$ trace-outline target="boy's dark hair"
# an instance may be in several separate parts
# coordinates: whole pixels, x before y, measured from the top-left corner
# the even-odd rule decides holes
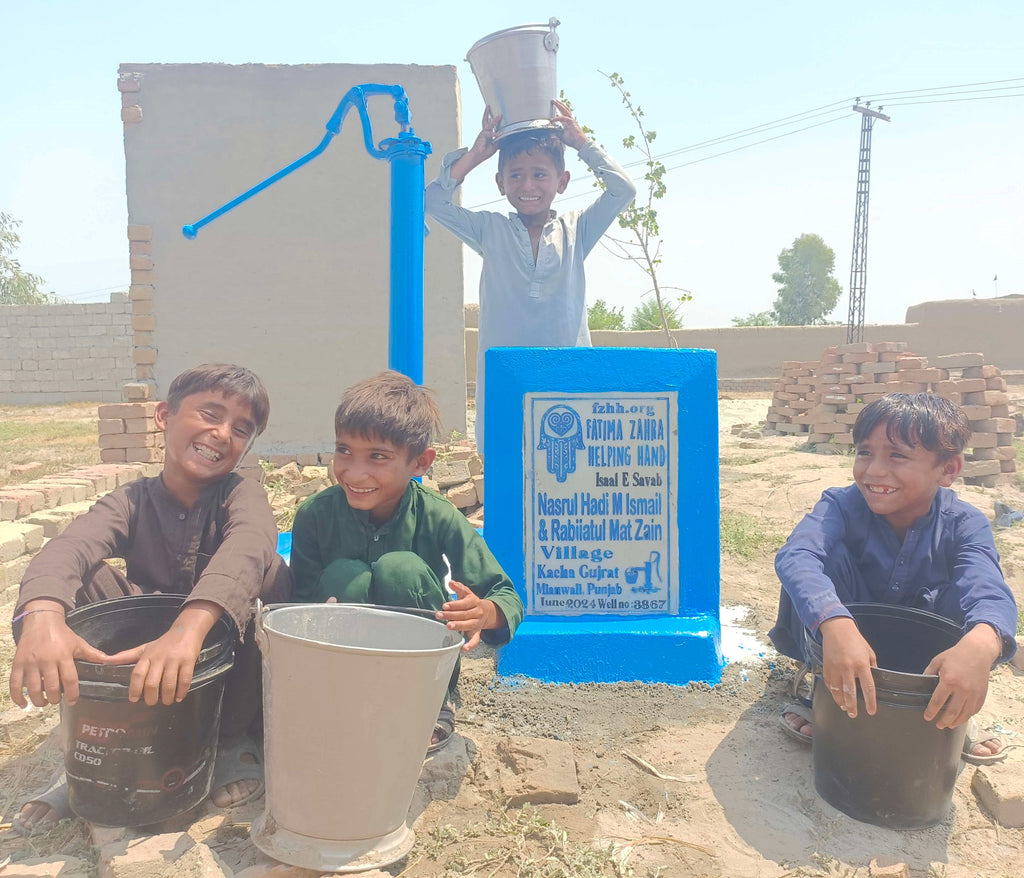
[[[184,398],[190,395],[206,391],[217,391],[227,396],[235,396],[247,403],[251,408],[256,427],[253,439],[264,431],[269,417],[269,398],[263,383],[256,374],[246,368],[232,364],[216,363],[199,365],[183,372],[173,379],[169,387],[166,400],[171,412],[177,412]]]
[[[343,432],[369,439],[382,439],[398,447],[407,448],[411,459],[420,455],[429,447],[434,436],[440,434],[442,426],[439,410],[430,390],[416,384],[406,376],[391,369],[352,385],[344,392],[335,413],[335,433]]]
[[[551,159],[558,174],[561,175],[565,171],[564,144],[556,132],[551,129],[532,129],[508,135],[499,142],[498,157],[498,172],[500,173],[508,161],[524,153],[541,152],[547,155]]]
[[[917,444],[938,455],[940,463],[962,453],[971,435],[971,426],[965,414],[959,406],[934,393],[890,393],[868,404],[858,415],[853,428],[853,440],[855,445],[867,439],[879,424],[886,424],[886,435],[890,442],[900,441],[908,447]]]

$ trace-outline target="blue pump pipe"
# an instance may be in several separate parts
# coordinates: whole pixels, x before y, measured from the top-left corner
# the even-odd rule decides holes
[[[314,149],[204,217],[182,228],[185,238],[194,239],[203,227],[320,155],[339,132],[347,111],[355,106],[361,121],[365,147],[373,158],[389,160],[391,170],[389,358],[389,367],[406,375],[417,384],[423,384],[423,293],[424,169],[425,157],[431,153],[431,144],[417,137],[412,130],[407,96],[402,86],[370,83],[352,87],[344,96],[326,124],[327,133]],[[378,149],[374,145],[366,98],[374,95],[384,95],[394,98],[395,119],[401,128],[398,137],[382,140]]]

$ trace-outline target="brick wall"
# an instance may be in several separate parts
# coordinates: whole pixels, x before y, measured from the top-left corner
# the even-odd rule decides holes
[[[0,305],[0,404],[56,404],[73,401],[115,402],[122,399],[122,388],[125,383],[134,380],[132,315],[127,293],[113,293],[108,303],[52,305]]]

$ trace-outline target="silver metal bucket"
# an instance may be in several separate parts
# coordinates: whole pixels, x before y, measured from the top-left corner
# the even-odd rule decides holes
[[[502,124],[497,133],[498,138],[526,129],[555,127],[551,121],[552,111],[551,101],[558,97],[556,78],[556,57],[559,40],[555,29],[560,22],[552,17],[547,24],[529,24],[497,31],[478,40],[469,50],[466,57],[477,81],[484,100],[493,113],[502,115]]]
[[[322,872],[357,872],[381,867],[403,858],[413,846],[414,834],[405,822],[431,734],[464,638],[435,620],[367,606],[332,604],[269,605],[257,615],[257,640],[262,651],[265,740],[266,803],[264,814],[251,826],[252,841],[266,854],[285,863]]]

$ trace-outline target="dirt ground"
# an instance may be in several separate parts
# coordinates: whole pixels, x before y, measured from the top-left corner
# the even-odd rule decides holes
[[[435,799],[414,809],[417,844],[409,858],[384,872],[413,878],[458,875],[504,878],[523,876],[694,876],[700,878],[789,878],[793,876],[867,876],[873,858],[906,862],[913,878],[1007,878],[1024,873],[1024,830],[1000,827],[980,806],[971,789],[972,766],[961,773],[948,819],[932,829],[899,833],[857,822],[829,806],[815,793],[810,750],[784,736],[775,725],[796,667],[767,646],[779,591],[772,564],[775,549],[826,487],[850,483],[852,458],[808,453],[794,437],[745,437],[732,431],[735,424],[761,425],[768,403],[765,398],[723,399],[720,406],[720,461],[723,544],[721,576],[725,652],[729,661],[719,685],[552,685],[495,678],[494,653],[482,647],[463,661],[455,747],[466,750],[471,765]],[[497,743],[508,735],[568,741],[575,757],[581,793],[578,804],[504,809]],[[13,752],[0,746],[0,806],[8,823],[21,796],[44,778],[57,756],[53,736],[37,750]],[[223,815],[210,810],[191,828],[237,870],[257,862],[245,830],[263,802]],[[1024,678],[1006,665],[994,670],[981,724],[998,727],[1011,745],[1024,741]],[[78,823],[28,842],[5,832],[0,838],[0,862],[59,844],[70,850],[88,850]],[[1024,524],[996,532],[1005,572],[1019,602],[1024,606]],[[994,500],[1024,509],[1024,494],[1018,485],[991,489],[957,485],[958,494],[992,517]],[[992,772],[1024,772],[1024,748],[1017,747]],[[626,755],[627,751],[670,779],[656,776]]]

